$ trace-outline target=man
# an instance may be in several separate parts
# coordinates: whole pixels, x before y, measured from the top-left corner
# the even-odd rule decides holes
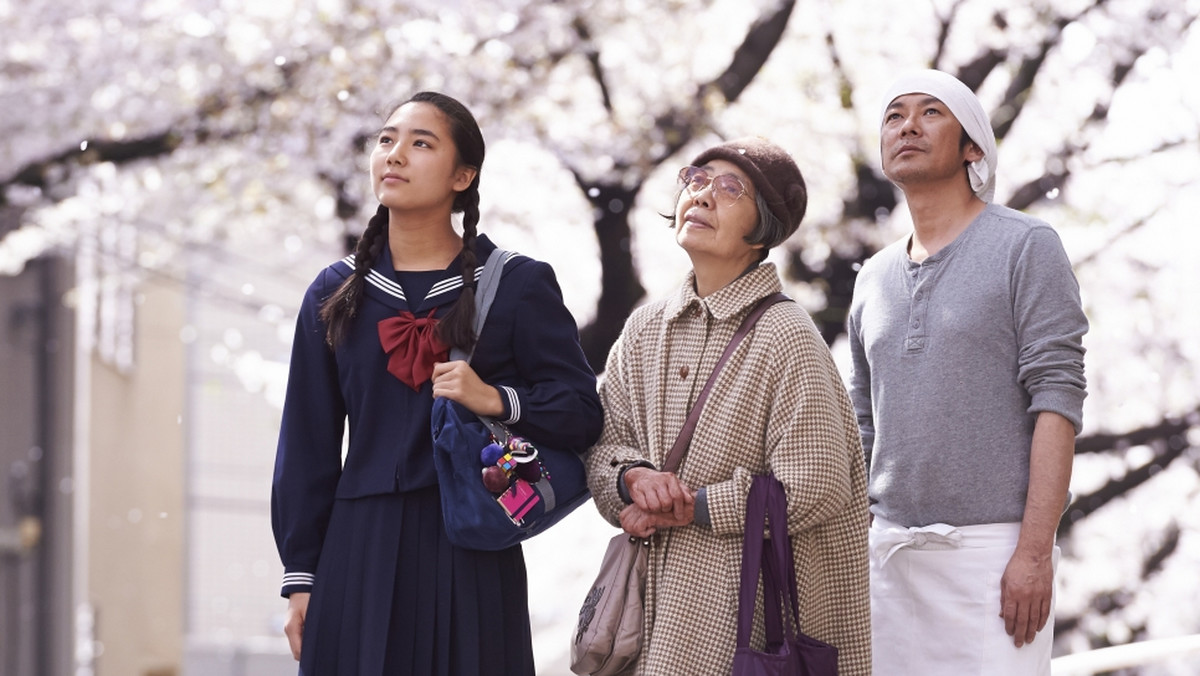
[[[989,119],[972,91],[948,73],[925,71],[899,79],[885,95],[881,134],[882,167],[886,176],[904,191],[914,226],[912,233],[866,261],[858,277],[847,326],[852,355],[851,393],[862,434],[869,473],[871,573],[874,672],[882,676],[987,674],[1018,676],[1049,674],[1054,598],[1055,534],[1066,500],[1085,390],[1082,338],[1087,329],[1076,280],[1057,234],[1046,223],[993,203],[997,156]]]

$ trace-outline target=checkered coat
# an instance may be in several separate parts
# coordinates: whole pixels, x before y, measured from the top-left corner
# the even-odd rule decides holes
[[[745,502],[753,475],[773,472],[786,487],[803,631],[838,647],[841,676],[871,673],[867,551],[868,515],[864,465],[857,423],[845,389],[829,351],[807,313],[793,302],[771,306],[725,365],[706,404],[678,474],[691,488],[706,487],[712,527],[692,525],[658,533],[651,544],[643,649],[636,673],[657,676],[729,674],[735,646]],[[616,489],[619,470],[642,459],[660,468],[702,386],[741,321],[758,300],[782,288],[774,264],[764,264],[705,299],[695,295],[692,275],[673,297],[635,310],[610,354],[600,390],[606,421],[600,441],[588,454],[589,483],[598,509],[615,526],[623,504]],[[763,647],[760,604],[751,646]]]

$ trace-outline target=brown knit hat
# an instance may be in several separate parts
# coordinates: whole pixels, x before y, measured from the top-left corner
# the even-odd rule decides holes
[[[710,148],[702,152],[692,160],[692,166],[702,166],[714,160],[725,160],[736,165],[749,176],[756,190],[765,200],[770,210],[783,226],[785,230],[763,243],[768,250],[781,243],[795,232],[805,213],[807,204],[807,191],[805,182],[798,167],[787,152],[775,144],[760,137],[742,137]]]

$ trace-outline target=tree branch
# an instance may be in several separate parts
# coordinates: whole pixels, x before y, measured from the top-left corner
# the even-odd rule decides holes
[[[729,66],[713,83],[718,87],[726,100],[730,102],[735,101],[759,72],[782,37],[795,4],[794,0],[784,0],[774,13],[761,18],[752,25],[741,45],[737,49]]]
[[[254,127],[221,129],[209,124],[208,120],[234,107],[259,105],[273,100],[288,88],[295,66],[290,62],[281,69],[283,84],[275,89],[252,88],[244,95],[213,94],[206,98],[203,104],[192,113],[167,126],[165,131],[152,132],[142,136],[128,139],[88,139],[76,146],[65,148],[43,159],[31,162],[18,169],[13,175],[0,181],[0,207],[6,204],[5,189],[17,185],[25,185],[39,188],[44,192],[54,184],[61,183],[73,167],[105,162],[123,164],[168,156],[190,137],[201,140],[230,140],[254,131]]]
[[[1200,408],[1183,416],[1167,418],[1155,424],[1118,434],[1106,433],[1099,433],[1077,438],[1076,453],[1097,453],[1112,450],[1122,451],[1130,447],[1144,445],[1157,440],[1167,440],[1175,438],[1186,438],[1186,433],[1193,427],[1200,426]]]
[[[4,190],[10,186],[24,185],[46,190],[54,180],[55,173],[71,165],[84,165],[106,162],[119,164],[167,155],[173,152],[182,140],[176,132],[156,132],[142,137],[124,140],[93,139],[84,141],[77,146],[60,151],[44,159],[31,162],[17,170],[11,177],[0,182],[0,205],[5,204]]]
[[[1165,469],[1191,447],[1187,443],[1177,444],[1158,441],[1148,444],[1156,449],[1155,457],[1141,467],[1127,472],[1123,477],[1112,479],[1095,491],[1081,496],[1070,503],[1066,510],[1066,517],[1061,521],[1057,533],[1060,538],[1066,536],[1075,524],[1115,499],[1123,496],[1146,482]]]
[[[728,67],[713,80],[699,85],[689,106],[685,108],[674,108],[656,118],[656,126],[664,136],[663,150],[651,159],[652,164],[656,165],[677,152],[710,123],[708,104],[710,95],[715,91],[728,103],[734,102],[763,67],[784,33],[796,0],[783,0],[775,11],[761,17],[751,26],[741,44],[735,51]]]
[[[594,44],[589,29],[580,14],[572,21],[572,27],[582,42],[582,51],[590,66],[591,71],[600,91],[605,111],[612,115],[613,106],[605,76],[600,61],[600,55]]]
[[[951,27],[964,0],[955,0],[944,16],[938,16],[938,32],[936,40],[936,47],[934,55],[931,61],[934,68],[940,68],[941,61],[944,54]]]
[[[1006,52],[993,48],[989,48],[969,62],[958,69],[956,77],[972,90],[976,91],[991,72],[1000,64],[1004,62],[1007,56]]]
[[[1141,575],[1141,580],[1147,580],[1153,575],[1161,570],[1166,560],[1177,551],[1181,533],[1180,529],[1176,523],[1171,523],[1161,542],[1143,560]],[[1096,594],[1089,603],[1090,608],[1101,615],[1108,615],[1122,610],[1134,600],[1135,595],[1125,590],[1109,590]],[[1055,636],[1059,636],[1078,629],[1084,617],[1078,616],[1060,617],[1055,618]]]

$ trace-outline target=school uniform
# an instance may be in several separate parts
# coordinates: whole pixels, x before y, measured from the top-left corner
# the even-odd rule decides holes
[[[384,346],[399,321],[411,339],[410,323],[443,317],[462,293],[461,262],[457,257],[443,272],[396,272],[386,245],[364,284],[364,299],[344,341],[333,351],[325,343],[326,326],[318,317],[320,305],[353,271],[353,255],[324,269],[308,289],[299,311],[271,494],[273,528],[285,571],[282,595],[311,591],[299,671],[306,676],[345,674],[533,674],[524,560],[519,546],[498,552],[468,551],[449,544],[443,527],[430,430],[432,387],[427,375],[404,372],[411,385],[396,375],[406,368],[405,347]],[[576,322],[565,307],[552,269],[544,263],[513,254],[506,261],[498,290],[470,364],[484,381],[499,388],[505,411],[500,417],[516,434],[560,448],[586,450],[599,436],[602,420],[595,378],[579,346]],[[475,247],[480,265],[496,247],[482,234]],[[349,438],[343,461],[343,434],[348,420]]]

